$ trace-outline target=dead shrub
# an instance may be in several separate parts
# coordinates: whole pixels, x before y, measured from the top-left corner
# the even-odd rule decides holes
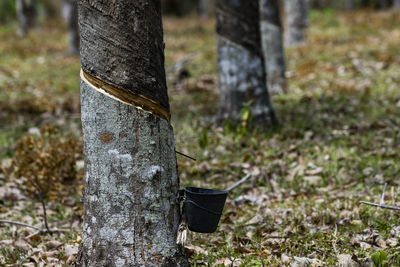
[[[72,191],[65,186],[72,184],[77,178],[76,160],[81,154],[81,143],[75,138],[58,134],[58,130],[50,126],[42,127],[40,136],[33,136],[31,135],[23,137],[17,142],[16,153],[12,161],[12,173],[15,178],[24,179],[23,185],[28,194],[33,195],[40,193],[50,199],[59,198]]]

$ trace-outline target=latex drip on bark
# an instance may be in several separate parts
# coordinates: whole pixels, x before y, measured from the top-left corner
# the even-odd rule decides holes
[[[177,232],[176,244],[180,245],[183,247],[184,247],[187,239],[187,234],[188,228],[184,210],[182,210],[181,215],[180,221]],[[181,208],[181,205],[185,199],[185,195],[184,190],[180,190],[178,191],[177,202]],[[182,209],[184,208],[183,206]]]
[[[178,228],[177,235],[176,244],[181,245],[183,247],[184,247],[187,239],[187,230],[188,232],[187,224],[185,220],[182,220],[179,225]]]
[[[170,115],[169,111],[162,107],[159,103],[148,98],[142,95],[131,93],[107,83],[87,73],[82,69],[81,70],[80,75],[81,79],[91,87],[99,92],[112,98],[125,104],[133,106],[136,108],[141,109],[154,115],[162,118],[166,120],[170,123]]]

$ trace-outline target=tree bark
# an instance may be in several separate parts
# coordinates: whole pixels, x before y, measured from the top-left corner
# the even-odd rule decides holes
[[[286,92],[285,63],[284,52],[282,38],[282,27],[280,17],[279,0],[260,0],[261,33],[263,53],[267,75],[267,87],[271,94],[276,94]]]
[[[160,1],[136,0],[105,1],[99,0],[79,0],[79,20],[81,36],[81,62],[83,71],[81,75],[81,91],[82,121],[85,161],[84,215],[82,240],[78,256],[78,266],[190,266],[181,248],[176,243],[176,234],[180,216],[179,206],[176,202],[176,197],[179,187],[173,130],[166,119],[149,112],[146,105],[139,108],[120,99],[111,93],[104,93],[111,87],[133,97],[147,97],[161,108],[169,111],[169,107],[165,77]],[[105,83],[99,83],[104,91],[99,90],[87,77],[93,77]]]
[[[76,55],[79,54],[79,36],[78,15],[77,0],[64,0],[63,3],[62,8],[62,12],[63,16],[67,22],[68,26],[68,47],[69,53]]]
[[[355,0],[346,0],[346,6],[347,10],[354,10],[355,8]]]
[[[220,122],[225,120],[238,121],[240,113],[246,103],[251,102],[249,108],[251,112],[254,123],[259,124],[267,122],[276,123],[275,114],[270,101],[266,84],[266,76],[264,62],[261,48],[259,14],[259,5],[258,1],[239,0],[217,0],[216,5],[217,27],[217,47],[220,97],[219,102],[219,109],[217,117]]]
[[[323,3],[321,3],[321,0],[308,0],[308,4],[310,8],[315,9],[319,9],[323,8]]]
[[[164,61],[164,54],[159,52],[164,50],[160,9],[160,4],[158,0],[122,1],[80,0],[79,10],[81,47],[81,66],[88,73],[107,83],[120,88],[128,94],[141,95],[153,101],[169,111],[169,105],[166,86],[165,80]],[[154,17],[158,19],[149,19]]]
[[[387,0],[380,0],[379,4],[380,2],[380,7],[381,9],[385,9],[389,7],[389,1]]]
[[[291,47],[303,44],[306,40],[306,34],[305,32],[308,24],[307,19],[308,8],[307,5],[307,0],[286,0],[285,3],[285,46]]]
[[[36,0],[16,0],[16,7],[18,23],[18,29],[17,34],[21,37],[25,37],[28,32],[30,28],[31,28],[35,25],[36,13]]]
[[[198,11],[199,15],[202,19],[206,19],[208,18],[209,0],[198,0]]]
[[[164,14],[169,14],[177,16],[183,16],[188,14],[191,12],[195,11],[198,6],[198,0],[161,0],[162,6],[162,10]]]

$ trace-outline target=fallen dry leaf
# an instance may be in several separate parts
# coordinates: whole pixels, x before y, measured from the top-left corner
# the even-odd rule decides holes
[[[313,185],[317,185],[322,181],[322,177],[320,176],[306,176],[303,178],[308,184]]]
[[[224,258],[217,260],[215,263],[215,265],[219,265],[223,264],[225,266],[235,267],[239,267],[241,263],[242,262],[238,259],[234,259],[233,261],[228,258]]]
[[[281,259],[282,263],[289,263],[290,261],[290,257],[283,253],[281,256]]]
[[[13,242],[13,245],[18,248],[23,249],[25,251],[29,251],[30,247],[30,244],[26,241],[23,239],[17,239],[17,240]]]
[[[186,247],[185,245],[185,249],[187,253],[189,256],[194,254],[201,255],[208,255],[208,252],[204,249],[198,246],[191,245],[187,245]]]
[[[55,240],[52,240],[45,243],[45,244],[47,248],[51,250],[52,249],[56,249],[63,245],[63,243]]]
[[[371,248],[371,245],[365,242],[360,242],[360,247],[365,250]]]
[[[394,238],[390,238],[386,240],[386,243],[391,247],[396,247],[398,243],[398,239]]]
[[[342,254],[338,255],[338,267],[356,267],[357,265],[357,263],[356,262],[352,260],[352,256],[348,254]]]
[[[323,172],[323,168],[322,167],[318,167],[316,168],[311,170],[307,170],[306,173],[308,175],[314,176],[315,175],[321,174]]]
[[[301,165],[297,165],[294,169],[292,169],[286,177],[286,180],[289,181],[293,181],[294,178],[299,175],[303,175],[306,168],[306,166],[299,164]]]
[[[65,248],[65,255],[69,257],[69,256],[73,256],[77,254],[78,252],[78,246],[77,244],[73,244],[71,245],[66,245]]]

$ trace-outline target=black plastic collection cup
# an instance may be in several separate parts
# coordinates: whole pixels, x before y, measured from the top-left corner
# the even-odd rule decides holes
[[[196,232],[203,233],[212,233],[216,231],[226,200],[228,192],[219,190],[201,188],[193,187],[184,187],[185,194],[185,198],[183,208],[186,217],[187,223],[189,230]]]

